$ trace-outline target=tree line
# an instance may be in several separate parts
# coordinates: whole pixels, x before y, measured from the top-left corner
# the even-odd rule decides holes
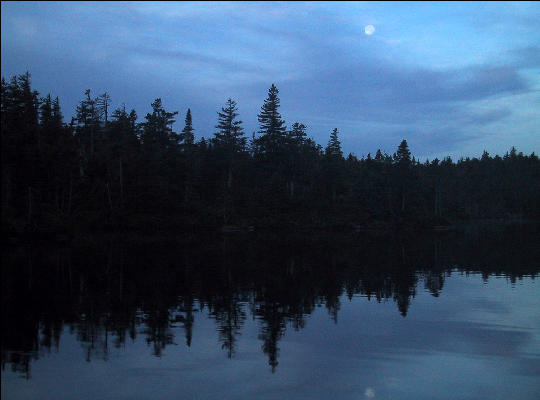
[[[538,219],[540,199],[540,164],[537,154],[525,155],[513,148],[503,156],[490,156],[485,150],[480,158],[461,158],[455,162],[449,157],[422,162],[411,155],[407,142],[403,140],[392,155],[379,151],[360,159],[352,154],[344,157],[337,127],[331,131],[325,148],[308,137],[306,124],[295,122],[288,127],[279,112],[279,89],[272,85],[258,115],[259,131],[250,137],[245,134],[236,101],[229,98],[219,112],[213,136],[196,140],[190,108],[185,116],[184,127],[179,133],[172,130],[179,112],[166,110],[158,97],[151,105],[152,111],[139,123],[137,112],[122,107],[112,110],[110,96],[106,93],[95,96],[87,89],[70,122],[65,123],[58,98],[42,96],[32,88],[29,72],[1,83],[2,198],[1,203],[4,231],[19,232],[38,231],[49,232],[79,229],[152,229],[173,228],[188,229],[226,227],[311,228],[360,227],[428,227],[448,224],[460,220],[503,218]]]

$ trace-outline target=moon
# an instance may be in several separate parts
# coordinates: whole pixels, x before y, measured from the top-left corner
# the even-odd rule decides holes
[[[375,27],[372,25],[369,25],[365,26],[365,34],[368,35],[372,35],[375,31]]]

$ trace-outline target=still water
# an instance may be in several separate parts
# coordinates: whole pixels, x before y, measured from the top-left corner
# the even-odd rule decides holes
[[[2,256],[2,399],[431,399],[540,399],[540,304],[538,231],[514,229],[430,235],[268,235],[154,238],[113,238],[80,240],[63,247],[39,246],[9,248]]]

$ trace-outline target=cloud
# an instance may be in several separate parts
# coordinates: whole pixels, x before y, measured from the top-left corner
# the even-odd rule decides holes
[[[520,68],[540,68],[540,46],[527,46],[509,51],[509,55],[514,61],[514,65]]]
[[[374,152],[377,147],[369,137],[376,137],[381,147],[388,146],[392,149],[398,144],[389,142],[407,137],[422,155],[443,147],[448,149],[476,138],[484,128],[512,115],[512,106],[507,104],[494,104],[488,100],[503,96],[511,96],[525,93],[531,89],[515,67],[485,66],[463,68],[450,71],[439,71],[422,68],[404,68],[382,63],[354,68],[328,70],[304,79],[283,83],[283,95],[287,97],[286,102],[295,106],[289,108],[291,114],[301,115],[301,119],[309,124],[314,123],[325,130],[338,126],[346,144],[347,140],[356,149],[363,141],[369,151]],[[483,102],[483,107],[477,107]]]
[[[48,4],[3,2],[2,7],[2,72],[8,76],[30,70],[40,91],[57,93],[67,108],[64,112],[67,117],[86,88],[110,92],[114,99],[136,109],[143,116],[153,98],[160,97],[174,109],[192,108],[199,132],[212,131],[218,106],[230,96],[238,100],[247,133],[257,129],[257,114],[272,82],[280,89],[282,115],[289,125],[295,121],[303,122],[318,143],[326,144],[331,128],[339,128],[345,152],[363,153],[388,145],[392,152],[397,143],[390,143],[404,134],[422,155],[437,148],[447,151],[463,148],[483,134],[487,141],[496,137],[491,133],[511,119],[511,132],[534,125],[527,122],[538,108],[539,98],[531,95],[540,84],[534,69],[540,65],[540,49],[532,39],[538,30],[528,22],[538,7],[520,6],[509,12],[508,23],[500,21],[501,9],[494,7],[489,12],[476,8],[450,7],[443,17],[439,7],[416,8],[412,14],[390,5],[349,4],[333,8],[325,4],[285,5],[254,3],[178,3],[168,4],[132,3],[114,4],[60,3]],[[529,34],[518,36],[511,28],[505,38],[498,35],[501,26],[519,22]],[[368,22],[376,25],[378,33],[368,38],[362,30]],[[33,32],[39,32],[40,40],[33,40]]]

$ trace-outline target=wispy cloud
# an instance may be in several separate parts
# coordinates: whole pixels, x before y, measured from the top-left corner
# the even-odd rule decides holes
[[[324,145],[333,126],[339,128],[345,151],[360,154],[386,146],[392,149],[405,134],[417,153],[427,155],[444,151],[469,155],[485,145],[497,152],[510,141],[497,131],[512,131],[513,144],[527,151],[538,150],[540,128],[532,122],[540,110],[539,87],[540,43],[540,6],[534,3],[504,4],[442,4],[342,3],[180,2],[74,3],[2,2],[2,75],[19,74],[29,68],[39,91],[58,93],[66,108],[65,114],[69,115],[87,87],[100,91],[108,90],[118,103],[124,102],[144,115],[152,99],[159,96],[173,109],[183,110],[191,106],[198,134],[211,134],[219,104],[232,95],[238,102],[247,133],[257,129],[257,115],[271,83],[277,83],[282,100],[282,113],[289,123],[300,121],[309,126],[310,135]],[[370,37],[364,34],[366,24],[374,24],[377,30]]]

